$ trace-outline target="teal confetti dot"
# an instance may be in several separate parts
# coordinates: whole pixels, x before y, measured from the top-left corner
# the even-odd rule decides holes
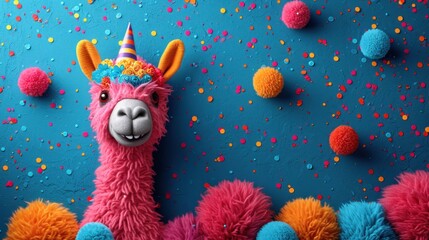
[[[274,156],[274,160],[277,161],[281,160],[280,159],[280,157],[281,156],[278,155]]]
[[[185,81],[190,82],[192,81],[192,78],[188,76],[185,78]]]
[[[31,171],[30,170],[27,174],[29,178],[30,176],[30,178],[34,176],[34,173]]]
[[[329,22],[333,22],[335,20],[334,17],[330,16],[329,15],[328,20]]]
[[[389,132],[388,132],[384,135],[388,138],[392,137],[391,136],[391,133]]]
[[[358,51],[355,49],[351,49],[351,53],[353,54],[357,54]]]
[[[29,184],[26,180],[23,184],[24,188],[27,188]]]
[[[107,29],[104,31],[105,35],[110,35],[111,33],[112,32],[108,29]]]
[[[63,135],[61,136],[67,137],[68,135],[69,134],[65,131],[61,133]]]
[[[309,66],[313,67],[315,65],[314,61],[309,61],[308,64]]]
[[[67,175],[71,175],[73,171],[71,169],[67,169],[66,172]]]
[[[5,152],[6,148],[5,147],[1,147],[0,150],[1,152]]]
[[[356,44],[358,41],[358,40],[354,38],[353,40],[352,38],[352,43]]]
[[[24,100],[22,100],[18,103],[22,106],[25,106],[26,105],[26,101]]]
[[[367,61],[367,59],[365,58],[361,58],[361,62],[364,63],[368,62]]]
[[[312,170],[313,169],[313,165],[311,164],[307,164],[306,168],[309,170]]]
[[[116,16],[117,20],[118,19],[122,18],[122,14],[121,13],[117,13]]]
[[[234,173],[231,169],[229,172],[229,174],[233,174]]]
[[[75,12],[76,12],[80,11],[80,7],[78,6],[74,6],[72,10]]]
[[[21,126],[21,131],[25,132],[27,129],[27,127],[25,126]]]
[[[30,50],[31,49],[31,45],[28,43],[24,45],[24,47],[26,50]]]

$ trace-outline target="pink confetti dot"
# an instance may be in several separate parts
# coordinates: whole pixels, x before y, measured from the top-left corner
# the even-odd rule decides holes
[[[281,189],[282,188],[282,184],[280,183],[276,183],[276,187],[277,189]]]
[[[251,10],[255,9],[256,8],[256,4],[255,3],[251,3],[248,9]]]
[[[202,50],[205,51],[209,50],[208,49],[208,47],[206,46],[202,46]]]
[[[327,160],[325,160],[323,164],[324,164],[324,168],[328,168],[330,164],[331,163]]]
[[[102,17],[103,21],[107,21],[107,16],[104,16]]]
[[[75,31],[78,32],[82,29],[78,26],[76,28],[75,26]]]
[[[180,147],[183,149],[186,148],[187,144],[186,146],[186,143],[181,143]]]
[[[51,103],[50,106],[52,108],[56,108],[56,104],[55,103]]]
[[[168,13],[170,13],[174,10],[173,9],[172,7],[168,7],[167,10]]]
[[[254,45],[250,42],[248,42],[247,45],[248,48],[252,48],[253,46]]]
[[[240,94],[241,92],[242,87],[243,86],[239,85],[237,86],[236,87],[235,93],[237,94]]]
[[[401,101],[405,101],[406,100],[406,96],[405,95],[401,95],[400,98]]]
[[[208,34],[213,34],[213,29],[209,28],[207,31]]]
[[[178,20],[176,24],[178,25],[176,26],[182,27],[183,26],[183,22],[179,20],[179,22]]]
[[[347,79],[346,83],[349,85],[353,84],[353,81],[351,79]]]
[[[8,180],[5,185],[7,187],[13,187],[14,183],[12,182],[14,181]]]
[[[356,70],[352,70],[351,73],[352,76],[356,76],[357,75],[357,71]]]
[[[277,143],[277,139],[274,137],[272,137],[270,141],[272,141],[270,142],[274,144]]]
[[[272,64],[273,67],[277,67],[278,66],[278,62],[277,61],[273,61]]]
[[[247,143],[246,142],[246,139],[242,138],[241,140],[240,138],[240,143],[243,144]]]
[[[201,139],[202,138],[198,135],[196,135],[195,138],[196,141],[200,141]]]
[[[191,32],[190,30],[185,30],[185,34],[186,36],[190,36]]]
[[[252,38],[251,41],[252,43],[256,44],[258,41],[258,39],[256,38]]]
[[[62,95],[66,94],[65,93],[65,90],[61,89],[60,91],[59,89],[59,94]]]
[[[240,3],[239,1],[239,6],[241,7],[245,7],[245,2],[241,1]]]
[[[85,132],[82,133],[82,136],[86,138],[87,137],[89,136],[89,133],[85,131]]]
[[[293,141],[297,141],[298,140],[298,136],[297,135],[293,135],[292,138]]]
[[[202,68],[201,72],[204,74],[208,73],[208,69],[206,68]]]
[[[380,192],[380,187],[379,186],[375,186],[374,189],[375,192]]]
[[[229,35],[228,34],[228,31],[224,30],[223,32],[222,30],[222,35],[225,36]]]

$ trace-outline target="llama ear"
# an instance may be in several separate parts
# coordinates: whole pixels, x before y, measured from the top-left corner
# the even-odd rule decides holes
[[[76,47],[76,53],[80,67],[82,71],[89,80],[92,81],[92,73],[98,66],[101,62],[101,59],[99,54],[96,48],[92,43],[87,40],[80,40]]]
[[[160,59],[158,66],[158,68],[162,71],[164,78],[164,82],[166,82],[176,73],[180,66],[182,61],[185,49],[182,41],[178,39],[171,41],[167,46],[163,54]]]

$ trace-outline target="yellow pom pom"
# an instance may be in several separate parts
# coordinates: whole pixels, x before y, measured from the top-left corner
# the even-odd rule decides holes
[[[282,74],[277,70],[273,68],[269,67],[262,67],[253,75],[253,86],[258,96],[265,98],[272,98],[278,96],[282,90],[284,85],[284,80]]]
[[[299,198],[285,204],[280,211],[276,218],[276,220],[285,222],[291,226],[295,231],[299,239],[339,239],[340,229],[334,209],[326,205],[322,206],[319,200],[310,197],[305,199]]]
[[[26,208],[20,208],[14,213],[9,222],[6,240],[17,240],[40,239],[72,239],[74,240],[79,229],[79,225],[74,214],[60,204],[56,203],[46,203],[40,200],[35,200],[37,201],[30,202]]]

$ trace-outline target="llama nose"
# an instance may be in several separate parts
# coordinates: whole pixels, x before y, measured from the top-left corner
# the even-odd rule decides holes
[[[122,108],[118,110],[117,115],[119,117],[125,117],[125,116],[132,120],[139,119],[137,118],[142,118],[146,117],[147,113],[146,109],[140,106],[137,106],[133,108],[128,107]]]

